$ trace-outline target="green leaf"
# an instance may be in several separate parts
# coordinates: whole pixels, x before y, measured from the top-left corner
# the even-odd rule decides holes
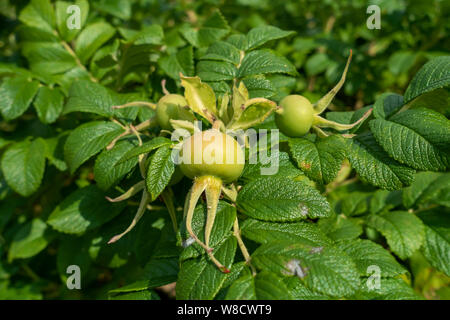
[[[157,259],[153,258],[145,265],[144,269],[144,273],[143,277],[147,288],[153,288],[158,287],[174,282],[176,282],[179,270],[179,265],[177,257],[173,257],[169,258],[159,258]]]
[[[28,79],[21,77],[14,78],[10,78],[3,81],[0,87],[0,110],[3,117],[7,120],[11,120],[16,118],[20,116],[27,110],[37,91],[39,86],[39,82],[35,81],[29,81]]]
[[[326,300],[330,299],[329,297],[316,292],[306,287],[300,279],[296,277],[291,277],[289,278],[285,278],[284,281],[290,293],[296,301],[297,300]]]
[[[11,145],[5,152],[2,157],[1,166],[5,179],[10,187],[19,194],[25,197],[29,196],[35,192],[39,188],[44,174],[45,166],[45,145],[42,139],[39,138],[31,142],[27,140]]]
[[[356,219],[350,218],[343,215],[333,215],[331,218],[320,219],[318,224],[320,228],[326,235],[328,237],[334,240],[339,240],[354,239],[360,236],[363,231],[361,225],[356,222]]]
[[[89,4],[87,0],[77,0],[74,4],[69,2],[63,1],[56,1],[55,5],[56,23],[61,38],[68,42],[72,41],[84,26],[88,16],[89,12]],[[68,29],[67,25],[68,23],[68,19],[74,18],[74,13],[77,11],[70,11],[68,14],[67,10],[71,5],[75,5],[79,7],[80,11],[80,29],[75,28],[73,29]]]
[[[204,60],[211,60],[227,62],[231,63],[235,65],[238,65],[240,61],[240,51],[233,45],[227,42],[223,41],[218,41],[209,46],[207,50],[205,55],[204,55],[199,59]]]
[[[37,112],[39,118],[41,122],[46,123],[54,123],[61,113],[63,109],[64,103],[64,97],[60,90],[42,86],[44,87],[40,87],[38,93],[34,102],[34,106]]]
[[[371,120],[369,124],[372,132],[377,141],[389,155],[398,161],[414,168],[421,170],[440,171],[444,170],[449,166],[450,160],[450,155],[449,151],[450,145],[450,120],[446,119],[443,115],[429,109],[421,108],[416,109],[406,110],[391,117],[389,121],[381,119]]]
[[[422,251],[427,259],[434,267],[443,272],[448,276],[450,276],[450,258],[449,254],[450,250],[450,213],[448,210],[444,210],[434,209],[436,210],[420,212],[419,216],[425,225],[425,240],[422,247]]]
[[[250,30],[247,35],[247,50],[253,49],[263,45],[269,41],[284,38],[296,33],[293,31],[285,31],[273,26],[260,26],[262,27],[257,27]]]
[[[389,190],[396,190],[408,185],[413,181],[414,170],[402,165],[390,157],[377,143],[372,134],[370,132],[358,135],[355,138],[346,140],[349,145],[348,157],[351,164],[361,178],[373,185]]]
[[[286,178],[295,178],[304,174],[299,170],[292,162],[287,152],[281,152],[275,153],[275,151],[272,151],[271,157],[273,156],[274,159],[278,159],[277,176],[283,176]],[[248,163],[245,164],[244,170],[240,178],[241,180],[248,181],[258,179],[264,177],[262,174],[262,168],[266,168],[267,171],[270,168],[271,164],[264,164],[259,160],[256,164]],[[270,177],[269,175],[265,177]]]
[[[417,293],[413,290],[411,286],[406,283],[403,279],[393,278],[380,278],[379,288],[370,288],[369,290],[368,284],[372,284],[371,277],[366,279],[362,279],[360,289],[355,296],[354,299],[365,300],[416,300],[420,299]]]
[[[126,38],[128,44],[141,45],[160,45],[163,43],[164,33],[162,27],[157,24],[153,24],[155,25],[144,26],[142,30],[139,31],[130,29],[119,28],[119,32]]]
[[[32,41],[22,43],[22,53],[29,61],[31,70],[36,74],[52,76],[63,73],[68,73],[69,71],[77,66],[76,60],[60,43],[52,42],[30,42]]]
[[[236,218],[236,208],[223,201],[220,201],[217,208],[216,216],[211,233],[210,242],[210,247],[215,248],[219,246],[231,236],[231,230]],[[207,209],[205,205],[198,205],[195,210],[192,222],[192,229],[202,242],[204,240],[205,230]],[[185,260],[190,258],[197,257],[202,254],[204,254],[204,249],[195,242],[184,249],[180,257],[180,260]],[[184,220],[180,232],[184,240],[189,238],[186,228],[186,224]]]
[[[91,157],[99,152],[104,148],[116,137],[124,131],[117,123],[102,121],[95,121],[93,122],[86,123],[78,127],[73,131],[72,131],[67,140],[64,147],[64,156],[72,174],[77,168]]]
[[[134,291],[123,293],[115,293],[110,295],[109,298],[111,300],[160,300],[160,298],[156,292],[152,290],[142,290],[140,291]]]
[[[175,54],[163,57],[158,60],[159,65],[164,72],[173,79],[177,80],[180,78],[179,75],[181,73],[188,76],[193,76],[195,72],[194,69],[194,58],[192,46],[189,46],[180,50]]]
[[[138,158],[136,157],[122,163],[118,164],[118,161],[129,151],[135,147],[137,143],[135,141],[125,140],[116,144],[113,149],[105,150],[97,157],[94,168],[94,176],[98,186],[100,189],[107,190],[115,185],[128,173],[135,167],[138,162]]]
[[[94,185],[91,185],[77,190],[72,193],[59,204],[50,215],[47,222],[49,224],[58,231],[70,234],[81,234],[88,230],[93,229],[105,223],[113,218],[124,208],[125,204],[112,204],[107,201],[103,192]]]
[[[282,279],[275,274],[267,271],[264,271],[259,273],[255,276],[248,274],[245,275],[236,280],[231,286],[228,291],[225,299],[230,300],[291,300],[292,297]]]
[[[68,99],[64,109],[63,114],[67,114],[73,112],[84,112],[97,114],[106,117],[124,118],[126,120],[131,121],[135,119],[139,111],[139,107],[132,107],[121,109],[112,109],[113,106],[121,105],[131,101],[141,100],[136,94],[118,94],[111,90],[97,83],[86,80],[75,80],[70,87]]]
[[[98,22],[86,26],[77,38],[75,46],[75,51],[78,57],[82,63],[86,63],[93,54],[105,43],[115,34],[115,29],[110,24],[103,22]]]
[[[450,56],[442,56],[433,59],[426,63],[416,74],[409,85],[404,95],[405,103],[407,103],[419,96],[423,94],[439,88],[442,88],[450,85]]]
[[[393,115],[400,110],[403,105],[403,96],[393,93],[383,93],[376,101],[373,107],[373,113],[375,118],[382,119],[387,119]]]
[[[274,95],[275,91],[276,91],[271,82],[263,77],[247,77],[249,78],[244,78],[243,81],[245,84],[249,93],[249,98],[254,98],[259,97],[268,98]]]
[[[65,171],[67,169],[67,165],[64,160],[64,145],[66,141],[68,136],[68,132],[64,132],[56,137],[49,138],[44,140],[46,147],[45,152],[45,156],[49,161],[50,164],[52,164],[61,171]]]
[[[164,137],[157,137],[145,142],[140,146],[138,146],[132,149],[123,155],[121,159],[117,162],[119,164],[129,160],[130,159],[134,158],[144,153],[148,153],[153,150],[164,146],[168,146],[172,144],[172,141]]]
[[[297,275],[305,283],[307,287],[315,291],[329,295],[338,297],[351,295],[355,292],[359,285],[359,275],[354,263],[347,255],[333,247],[323,247],[320,251],[314,250],[314,247],[308,246],[303,244],[290,242],[272,242],[274,243],[264,244],[257,249],[252,255],[252,262],[257,268],[270,271],[282,275]]]
[[[306,61],[305,68],[308,75],[313,76],[321,73],[325,71],[332,63],[332,62],[326,53],[315,53]]]
[[[209,61],[206,60],[198,62],[197,67],[197,73],[200,78],[204,81],[214,81],[231,80],[236,77],[237,71],[236,67],[232,64],[228,62],[218,61]]]
[[[11,246],[9,250],[8,256],[8,260],[11,261],[18,258],[29,258],[34,256],[46,248],[53,238],[54,234],[48,228],[47,224],[40,219],[36,218],[21,226],[15,235],[12,241]]]
[[[312,246],[322,246],[331,244],[330,240],[315,224],[307,222],[285,223],[281,223],[265,222],[247,218],[241,226],[242,236],[259,243],[270,243],[276,241],[290,241],[302,243]]]
[[[321,139],[315,143],[303,138],[289,139],[289,145],[292,156],[296,161],[300,169],[310,178],[322,184],[327,184],[331,182],[335,179],[345,157],[345,154],[343,144],[343,139],[338,135],[333,135],[323,139]]]
[[[213,116],[215,118],[217,113],[216,104],[216,98],[214,92],[211,87],[207,84],[202,82],[199,77],[187,77],[181,76],[181,84],[185,89],[184,95],[188,103],[190,108],[195,112],[207,119],[212,123]]]
[[[317,190],[302,182],[274,176],[254,180],[245,185],[238,194],[237,203],[241,210],[247,215],[256,219],[271,221],[291,221],[309,218],[328,217],[330,212],[330,206],[326,200]]]
[[[420,172],[415,175],[415,179],[413,183],[407,188],[403,189],[403,204],[406,208],[410,208],[414,206],[414,205],[418,205],[424,202],[428,199],[435,203],[450,203],[449,196],[445,194],[446,185],[448,186],[448,174],[444,174],[433,172]],[[443,183],[446,179],[447,183]]]
[[[263,122],[276,108],[276,104],[272,101],[268,100],[264,98],[255,98],[246,101],[243,105],[245,109],[239,114],[235,110],[235,115],[236,117],[237,114],[238,118],[235,117],[233,122],[227,125],[231,130],[237,130],[241,129],[244,130],[257,125]]]
[[[402,191],[398,190],[399,191],[376,190],[378,191],[374,192],[372,197],[370,200],[370,212],[375,214],[380,212],[384,210],[389,210],[398,206],[402,204]]]
[[[372,214],[367,217],[367,225],[379,231],[386,239],[390,249],[402,259],[405,259],[411,256],[416,250],[420,248],[424,240],[424,228],[420,219],[415,216],[415,215],[405,211],[395,211],[391,212],[387,212],[377,215]]]
[[[239,69],[237,76],[238,78],[242,78],[247,76],[254,75],[272,73],[285,73],[293,75],[297,74],[296,68],[286,58],[277,55],[271,51],[266,49],[256,50],[246,54]]]
[[[172,176],[175,171],[175,166],[172,160],[172,149],[168,146],[162,146],[151,157],[149,166],[147,170],[146,183],[147,190],[151,197],[151,201],[154,201],[166,187],[169,183]]]
[[[369,268],[370,266],[374,265],[380,268],[382,278],[383,277],[393,277],[405,273],[407,270],[399,264],[391,254],[380,245],[369,240],[358,239],[352,240],[341,241],[336,244],[338,248],[349,255],[355,263],[358,270],[361,276],[368,276],[372,275]]]
[[[391,73],[397,76],[403,73],[407,73],[416,62],[418,57],[418,53],[412,51],[406,50],[408,51],[400,51],[396,52],[389,57],[388,64],[389,69]]]
[[[32,0],[21,12],[18,19],[26,25],[42,29],[48,31],[52,32],[55,26],[55,16],[53,8],[49,0]]]
[[[126,20],[130,19],[132,13],[131,2],[127,0],[101,0],[94,2],[95,8],[101,12],[104,12],[112,15],[120,19]]]
[[[184,28],[180,30],[182,34],[186,39],[189,43],[195,47],[205,47],[219,40],[228,34],[230,29],[227,22],[223,16],[217,9],[204,23],[200,29],[189,28]]]
[[[220,289],[226,279],[226,274],[221,271],[204,255],[200,258],[190,259],[182,262],[177,282],[177,299],[188,300],[208,300],[213,299]],[[225,267],[230,268],[234,259],[236,248],[236,237],[230,237],[218,247],[214,251],[214,255]]]

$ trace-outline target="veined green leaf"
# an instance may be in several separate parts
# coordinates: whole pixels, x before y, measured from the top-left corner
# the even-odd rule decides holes
[[[217,208],[216,216],[211,233],[210,241],[210,245],[213,249],[219,246],[231,236],[231,229],[236,218],[236,208],[223,201],[220,201]],[[204,241],[206,218],[206,206],[202,205],[198,205],[195,210],[192,222],[192,229],[202,242]],[[200,247],[197,243],[193,243],[184,249],[180,257],[180,261],[199,256],[204,253],[204,249]],[[180,231],[184,241],[189,238],[186,228],[186,224],[184,220]]]
[[[289,146],[292,155],[300,169],[310,178],[322,184],[327,184],[335,179],[345,157],[343,139],[338,135],[333,135],[323,139],[313,142],[303,138],[289,139]]]
[[[94,168],[94,176],[98,186],[100,189],[107,190],[116,184],[128,173],[135,167],[138,162],[138,157],[132,158],[122,163],[118,164],[118,162],[127,152],[131,150],[137,145],[136,141],[126,140],[118,142],[111,150],[105,150],[97,157]]]
[[[8,253],[8,260],[11,261],[18,258],[29,258],[37,254],[47,247],[47,246],[51,241],[54,237],[55,234],[50,230],[48,228],[47,224],[39,218],[36,218],[23,225],[17,232],[12,241],[11,246]]]
[[[349,145],[348,157],[350,162],[362,179],[376,186],[389,190],[395,190],[408,185],[413,181],[414,170],[408,167],[402,165],[393,159],[379,146],[371,133],[366,133],[357,135],[355,138],[346,140]]]
[[[59,89],[46,87],[42,86],[44,87],[40,87],[38,93],[34,102],[34,106],[37,112],[39,119],[44,123],[54,123],[61,113],[63,109],[64,103],[64,97]]]
[[[147,190],[151,196],[151,201],[154,201],[166,187],[169,183],[173,174],[175,171],[175,165],[172,160],[171,153],[172,155],[172,149],[167,145],[159,148],[152,156],[150,160],[149,166],[147,170],[146,183]]]
[[[86,63],[88,60],[95,52],[98,49],[112,37],[115,33],[115,29],[110,24],[103,22],[98,22],[86,26],[77,38],[75,49],[77,55],[81,61],[81,62]]]
[[[431,211],[424,211],[419,214],[419,217],[425,225],[425,240],[422,247],[422,251],[427,259],[434,267],[443,272],[448,276],[450,276],[450,210],[444,210],[436,209]]]
[[[403,105],[403,96],[393,93],[383,93],[376,101],[373,107],[374,113],[375,118],[382,119],[387,119],[401,109]]]
[[[54,11],[52,5],[49,0],[32,0],[21,12],[19,16],[19,20],[25,24],[34,27],[43,29],[50,32],[54,29],[55,25],[55,16]]]
[[[450,56],[441,56],[431,60],[422,67],[417,73],[409,85],[405,93],[405,101],[406,103],[423,94],[439,88],[445,87],[450,85]]]
[[[247,218],[241,226],[242,236],[259,243],[270,243],[276,241],[290,241],[303,243],[312,246],[317,246],[317,247],[331,244],[330,240],[315,224],[307,222],[285,223],[266,222]]]
[[[254,75],[272,73],[285,73],[295,75],[297,72],[294,66],[286,58],[277,55],[271,51],[266,49],[256,50],[246,54],[243,60],[238,72],[237,77],[242,78],[247,76]]]
[[[232,64],[228,62],[218,61],[212,61],[204,60],[197,63],[197,73],[200,78],[204,81],[216,81],[231,80],[235,78],[237,73],[236,67]]]
[[[41,137],[31,142],[27,140],[11,145],[5,152],[2,157],[1,166],[4,176],[9,186],[15,191],[25,197],[29,196],[39,188],[44,174],[45,166],[45,144]]]
[[[138,146],[130,150],[122,156],[120,160],[117,163],[119,164],[129,160],[130,159],[139,156],[139,155],[144,153],[148,153],[153,150],[164,146],[168,146],[172,144],[172,141],[164,137],[157,137],[145,142],[140,146]]]
[[[71,132],[64,146],[64,156],[72,174],[83,163],[106,147],[112,140],[123,132],[123,130],[117,123],[102,121],[94,121],[81,125]]]
[[[391,212],[387,212],[377,215],[372,214],[368,216],[366,221],[369,226],[377,230],[386,237],[388,245],[394,253],[398,255],[401,259],[405,259],[411,256],[416,250],[420,248],[424,240],[424,226],[420,219],[413,214],[405,211],[395,211]]]
[[[245,275],[236,280],[231,286],[228,291],[225,299],[230,300],[291,300],[292,298],[287,287],[281,278],[272,272],[264,271],[259,273],[255,276],[248,274]]]
[[[27,110],[37,91],[39,86],[39,82],[35,81],[29,81],[28,79],[21,77],[14,78],[5,79],[0,86],[0,110],[3,117],[7,120],[11,120],[16,118],[20,116]]]
[[[320,250],[313,250],[316,248],[302,244],[289,241],[290,242],[276,242],[264,244],[255,251],[252,255],[252,261],[257,268],[274,272],[281,275],[296,275],[305,283],[307,287],[324,294],[338,297],[349,296],[356,292],[359,285],[359,277],[358,272],[354,263],[347,255],[333,247],[324,247]]]
[[[360,275],[364,276],[368,276],[372,275],[369,267],[374,265],[380,268],[380,276],[385,277],[393,277],[406,272],[406,269],[400,265],[390,253],[380,245],[369,240],[357,239],[355,240],[351,240],[341,241],[337,243],[337,247],[349,255],[355,263]]]
[[[439,171],[443,171],[449,166],[450,160],[450,120],[446,119],[443,115],[429,109],[420,108],[403,111],[391,117],[389,121],[381,119],[372,120],[369,124],[372,132],[377,141],[389,155],[398,161],[414,168],[422,170]]]
[[[207,119],[212,123],[217,114],[216,103],[216,98],[214,92],[210,86],[202,82],[199,77],[187,77],[181,76],[181,84],[185,89],[184,95],[191,109],[195,112]]]
[[[262,27],[257,27],[250,30],[247,35],[247,50],[253,49],[263,45],[269,41],[284,38],[296,33],[293,31],[285,31],[273,26],[260,26]]]
[[[204,254],[202,257],[188,260],[182,262],[177,282],[177,299],[192,300],[208,300],[213,299],[220,289],[226,279],[226,275],[217,268]],[[218,247],[214,251],[214,255],[225,267],[230,268],[234,259],[236,248],[236,241],[235,237],[230,237]]]
[[[251,181],[242,188],[238,194],[237,203],[243,212],[252,218],[269,221],[291,221],[309,218],[327,217],[330,213],[330,207],[325,198],[315,189],[305,183],[300,181],[296,181],[282,177],[273,176],[273,177],[262,178]]]
[[[107,201],[103,192],[94,185],[79,189],[73,192],[58,205],[49,216],[47,223],[51,225],[56,230],[64,233],[73,234],[81,234],[88,230],[95,228],[105,223],[115,217],[123,209],[126,204],[122,203],[118,204],[112,204]]]

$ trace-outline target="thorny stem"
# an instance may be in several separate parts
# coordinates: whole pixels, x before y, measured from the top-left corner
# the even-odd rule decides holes
[[[241,232],[239,227],[238,218],[236,217],[233,227],[233,234],[236,238],[241,251],[243,255],[247,265],[249,265],[252,271],[252,275],[256,275],[256,271],[252,264],[251,263],[251,258],[247,249],[241,237]]]

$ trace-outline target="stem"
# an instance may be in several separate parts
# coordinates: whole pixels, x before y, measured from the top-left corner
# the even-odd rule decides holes
[[[96,82],[98,82],[98,79],[93,76],[87,69],[80,60],[79,58],[73,50],[68,43],[63,40],[61,40],[61,43],[66,50],[75,60],[76,64],[88,74],[91,81]],[[60,36],[55,32],[57,31],[54,31],[55,35]]]
[[[161,193],[161,194],[163,201],[165,204],[169,213],[173,226],[173,228],[176,235],[178,232],[178,225],[177,221],[176,212],[173,201],[173,197],[174,197],[172,189],[168,188]]]
[[[150,108],[154,110],[156,109],[156,104],[154,103],[143,101],[135,101],[127,103],[126,103],[122,105],[113,106],[110,108],[115,109],[121,109],[129,107],[141,106],[145,106]]]
[[[251,258],[247,249],[241,237],[241,232],[239,227],[238,218],[236,217],[233,227],[233,234],[236,238],[241,251],[243,255],[247,265],[249,265],[252,271],[253,275],[256,275],[256,271],[252,264],[251,263]]]
[[[136,214],[128,228],[122,233],[111,238],[108,242],[108,245],[117,241],[126,234],[134,228],[137,223],[142,217],[145,212],[147,205],[149,202],[149,198],[148,194],[145,189],[142,194],[142,196],[137,213]]]
[[[145,183],[144,181],[140,181],[134,185],[124,193],[121,195],[115,198],[106,197],[107,200],[111,202],[119,202],[128,199],[136,194],[140,191],[144,189],[145,185]]]

